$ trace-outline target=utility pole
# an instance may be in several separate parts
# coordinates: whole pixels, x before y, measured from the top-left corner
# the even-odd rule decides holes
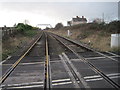
[[[25,19],[24,22],[26,24],[30,23],[29,22],[29,21]]]
[[[104,14],[103,12],[102,17],[103,23],[104,21]]]
[[[120,20],[120,0],[118,3],[118,20]]]

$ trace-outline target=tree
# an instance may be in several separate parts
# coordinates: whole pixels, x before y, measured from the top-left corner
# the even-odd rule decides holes
[[[44,29],[47,30],[51,28],[47,27]]]
[[[58,23],[55,25],[55,29],[59,29],[63,27],[63,24],[62,23]]]
[[[25,30],[32,30],[33,27],[27,24],[25,24]]]

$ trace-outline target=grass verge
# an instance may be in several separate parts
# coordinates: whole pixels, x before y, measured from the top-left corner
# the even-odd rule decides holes
[[[82,42],[86,44],[90,45],[91,48],[94,48],[100,51],[119,51],[119,48],[111,48],[110,44],[111,42],[111,34],[116,34],[120,33],[118,30],[120,27],[120,21],[114,21],[112,22],[108,23],[110,24],[103,24],[105,23],[99,24],[91,23],[83,24],[72,26],[67,26],[62,28],[58,30],[54,29],[50,29],[49,32],[50,32],[66,37],[68,37],[67,34],[67,30],[70,30],[71,34],[71,36],[69,36],[70,39],[77,40],[78,42]]]
[[[17,50],[22,49],[22,47],[30,43],[33,38],[40,32],[36,30],[27,30],[29,31],[25,31],[24,34],[20,33],[19,32],[16,36],[15,34],[14,37],[12,36],[4,40],[2,40],[2,60],[6,59],[6,58],[16,52]]]

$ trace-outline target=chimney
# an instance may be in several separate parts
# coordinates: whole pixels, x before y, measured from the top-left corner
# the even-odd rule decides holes
[[[76,18],[79,18],[79,16],[76,16]]]
[[[84,16],[81,17],[84,18]]]

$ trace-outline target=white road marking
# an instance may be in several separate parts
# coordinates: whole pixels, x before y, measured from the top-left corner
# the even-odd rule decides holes
[[[120,73],[113,73],[111,74],[106,75],[109,76],[120,75]]]
[[[39,84],[43,84],[43,82],[33,82],[29,83],[25,83],[15,84],[9,84],[6,86],[19,86],[26,85]],[[6,85],[1,85],[4,86]]]
[[[30,65],[35,64],[39,64],[43,63],[44,65],[44,62],[32,62],[30,63],[21,63],[18,65]],[[60,60],[58,61],[50,61],[51,63],[54,62],[62,62]],[[6,65],[14,65],[12,64],[4,64],[0,63],[1,64],[3,65],[1,66]]]
[[[45,63],[43,62],[35,62],[33,63],[21,63],[18,65],[27,65],[38,64]],[[1,64],[4,65],[14,65],[12,64]]]
[[[105,57],[89,57],[84,59],[92,60],[96,59],[97,60],[104,58],[107,58]],[[76,61],[80,61],[80,59],[72,59],[70,60]],[[109,56],[112,58],[116,57],[120,57],[120,56]]]
[[[102,77],[99,75],[95,75],[93,76],[87,76],[83,78],[85,79],[95,78]]]
[[[0,64],[4,63],[5,62],[13,56],[8,56],[5,60],[1,61]]]
[[[107,51],[106,52],[115,56],[119,57],[120,55]]]
[[[27,83],[13,84],[8,84],[7,86],[11,88],[18,88],[16,87],[20,88],[24,88],[37,87],[43,86],[43,84],[43,82],[30,82],[32,83]],[[69,78],[68,79],[64,79],[52,80],[52,83],[54,84],[51,84],[55,86],[56,85],[62,85],[72,83]],[[6,86],[7,85],[2,85],[2,87]],[[42,85],[36,85],[38,84],[42,84]],[[30,85],[32,86],[29,86]]]
[[[33,63],[21,63],[18,65],[27,65],[36,64],[40,64],[45,62],[35,62]]]
[[[87,76],[83,78],[85,79],[93,78],[102,77],[99,75],[94,75],[92,76]],[[107,76],[111,76],[120,75],[120,73],[114,73],[110,74],[107,74]]]
[[[102,78],[97,78],[95,79],[89,79],[84,81],[96,81],[104,79]],[[108,78],[112,79],[115,78],[119,78],[120,76],[115,76],[111,77]]]
[[[102,80],[103,78],[99,75],[94,75],[92,76],[88,76],[83,78],[87,80],[84,81],[93,81]],[[108,77],[112,79],[115,78],[119,78],[120,77],[120,73],[113,73],[111,74],[107,74]]]
[[[53,86],[60,85],[71,84],[73,82],[62,82],[60,83],[56,83],[52,84]]]
[[[93,81],[102,80],[104,78],[98,78],[96,79],[89,79],[84,81]]]
[[[7,89],[11,89],[22,88],[28,88],[39,87],[43,87],[43,85],[34,85],[32,86],[27,86],[15,87],[10,87]]]
[[[110,77],[111,79],[114,78],[119,78],[120,76],[113,76],[115,77]]]
[[[69,81],[71,79],[60,79],[58,80],[54,80],[51,82],[56,82],[65,81]]]
[[[30,86],[26,86],[14,87],[8,87],[9,89],[22,88],[28,88],[39,87],[43,87],[43,85],[34,85]],[[60,83],[56,83],[52,84],[53,86],[62,85],[71,84],[73,82],[62,82]]]
[[[1,65],[3,63],[7,61],[5,60],[4,60],[0,62]]]

